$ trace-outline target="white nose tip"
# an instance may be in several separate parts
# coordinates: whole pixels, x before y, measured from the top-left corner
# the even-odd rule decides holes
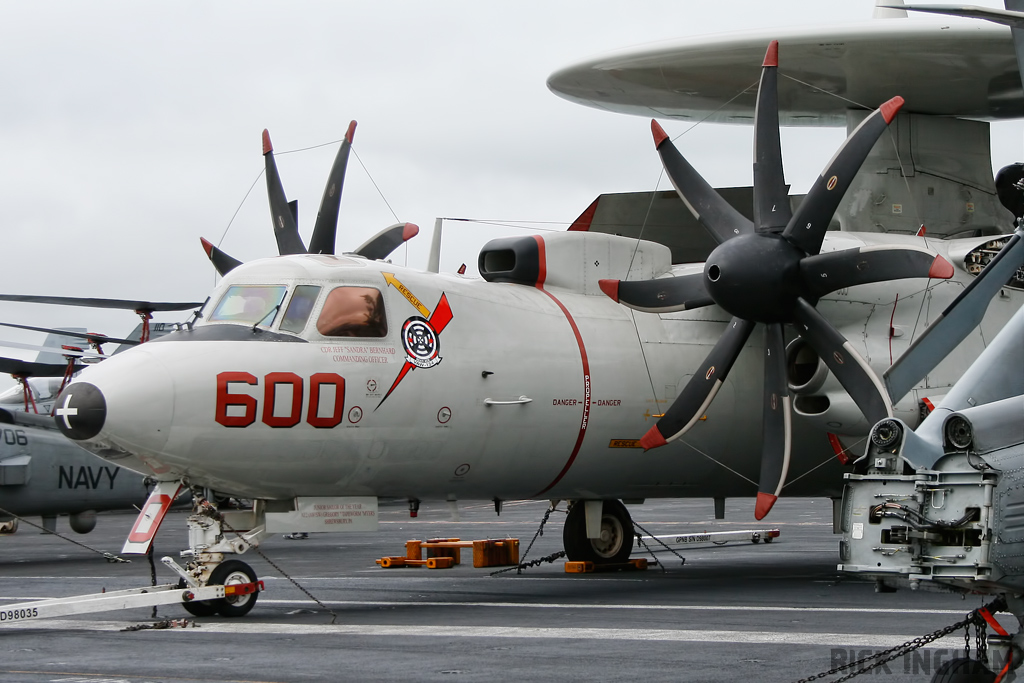
[[[143,347],[137,347],[88,368],[60,394],[55,411],[56,425],[70,437],[81,441],[102,440],[138,455],[158,455],[167,441],[174,408],[174,383],[158,358]]]

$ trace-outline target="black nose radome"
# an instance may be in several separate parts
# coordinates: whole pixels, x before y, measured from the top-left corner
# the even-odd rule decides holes
[[[106,415],[106,405],[104,396],[96,386],[83,382],[77,382],[65,388],[59,395],[55,404],[54,415],[57,426],[64,435],[73,440],[85,440],[96,436],[101,430],[104,424]]]

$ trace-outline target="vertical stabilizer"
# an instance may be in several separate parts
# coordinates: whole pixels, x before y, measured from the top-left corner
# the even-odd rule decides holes
[[[50,364],[66,364],[67,361],[59,351],[63,345],[67,345],[79,348],[88,348],[88,344],[83,339],[59,334],[55,332],[47,335],[42,345],[57,350],[53,351],[41,351],[36,358],[36,362]],[[87,333],[87,328],[71,327],[57,328],[68,332]]]

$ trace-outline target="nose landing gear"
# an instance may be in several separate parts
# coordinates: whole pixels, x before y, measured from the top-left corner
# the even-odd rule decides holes
[[[242,617],[253,608],[258,598],[258,592],[249,588],[258,584],[256,572],[246,563],[236,559],[224,560],[225,554],[241,554],[257,546],[266,535],[263,501],[255,501],[252,509],[222,511],[204,497],[201,491],[193,491],[193,512],[187,520],[189,535],[189,549],[182,552],[182,557],[191,557],[184,568],[167,558],[163,561],[180,576],[179,587],[225,586],[225,597],[212,600],[183,601],[181,606],[193,616],[210,616],[216,613],[226,617]]]

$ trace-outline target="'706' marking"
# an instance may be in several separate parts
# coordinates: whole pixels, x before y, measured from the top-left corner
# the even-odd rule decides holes
[[[272,372],[264,376],[263,406],[260,412],[257,397],[246,394],[230,392],[231,384],[240,384],[259,387],[260,381],[249,372],[222,372],[217,375],[215,421],[225,427],[244,428],[254,423],[258,413],[262,412],[261,421],[272,428],[292,428],[302,420],[304,400],[304,379],[292,372]],[[315,428],[333,428],[341,422],[345,403],[345,379],[335,373],[315,373],[309,379],[309,398],[305,421]],[[279,387],[291,388],[291,406],[289,415],[276,415],[275,406]],[[320,403],[327,391],[335,394],[332,415],[320,416]],[[230,407],[242,407],[241,414],[227,414]]]

